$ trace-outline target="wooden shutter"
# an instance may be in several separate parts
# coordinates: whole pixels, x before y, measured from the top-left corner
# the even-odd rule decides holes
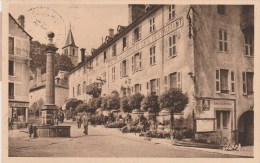
[[[129,62],[127,58],[126,60],[125,73],[125,75],[128,75],[128,72]]]
[[[168,80],[167,76],[164,76],[164,91],[167,91],[168,87]]]
[[[156,81],[156,94],[159,95],[160,93],[160,78],[157,78]]]
[[[134,56],[132,56],[132,73],[136,72],[135,71],[135,67]]]
[[[147,95],[150,94],[150,89],[149,86],[150,88],[149,84],[150,84],[148,80],[147,85]]]
[[[182,80],[181,72],[178,72],[177,75],[177,88],[182,89],[182,86],[181,83],[182,85],[181,80],[182,82],[181,78]]]
[[[139,70],[143,69],[142,68],[142,54],[143,53],[139,52]]]
[[[122,78],[123,74],[123,62],[120,62],[120,78]]]
[[[234,71],[230,71],[230,93],[235,93],[235,76]]]
[[[243,94],[247,94],[247,89],[246,76],[246,72],[242,72],[243,86]]]
[[[217,93],[220,93],[220,71],[218,68],[216,71],[216,87],[215,88],[217,89],[215,89]]]

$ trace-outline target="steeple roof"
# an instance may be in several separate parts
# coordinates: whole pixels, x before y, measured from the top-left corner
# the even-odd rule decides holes
[[[71,27],[68,32],[67,38],[64,46],[62,49],[66,47],[71,46],[77,47],[75,44],[73,36],[71,29]]]

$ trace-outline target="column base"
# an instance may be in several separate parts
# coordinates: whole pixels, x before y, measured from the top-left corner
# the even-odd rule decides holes
[[[54,114],[56,109],[57,109],[55,104],[48,104],[44,105],[44,106],[41,112],[42,112],[42,126],[53,126],[54,124],[54,117],[55,119],[54,115],[56,114]]]

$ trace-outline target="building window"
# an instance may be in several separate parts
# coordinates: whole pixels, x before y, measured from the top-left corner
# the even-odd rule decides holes
[[[235,76],[234,71],[230,71],[225,69],[219,69],[217,70],[216,71],[216,92],[219,93],[231,93],[229,94],[235,93]],[[230,83],[230,87],[229,85]]]
[[[140,51],[139,53],[137,53],[133,56],[132,57],[132,73],[137,72],[135,71],[140,71],[142,68],[142,55]]]
[[[133,43],[141,39],[141,26],[140,26],[136,28],[135,27],[133,34]]]
[[[168,89],[168,77],[166,76],[164,76],[164,91],[167,91]]]
[[[13,37],[9,37],[9,54],[14,54],[14,38]]]
[[[140,93],[141,91],[141,84],[135,84],[134,89],[135,93]]]
[[[128,67],[127,69],[128,65],[127,67],[128,63],[128,62],[129,61],[125,60],[121,62],[120,65],[120,76],[121,78],[127,76],[128,73],[127,72]]]
[[[227,52],[228,50],[228,40],[227,31],[222,29],[219,29],[218,36],[219,34],[219,51],[222,52]]]
[[[160,78],[156,78],[158,79],[153,79],[148,82],[147,83],[147,90],[148,94],[151,93],[149,94],[154,94],[159,95],[160,93]]]
[[[112,67],[112,81],[115,81],[115,67]]]
[[[112,46],[112,56],[116,56],[117,55],[116,48],[116,44],[115,44],[113,45]]]
[[[82,93],[85,93],[86,91],[86,81],[84,81],[82,85]]]
[[[252,72],[244,72],[242,73],[243,83],[243,94],[246,95],[250,95],[254,94],[253,87],[253,83],[254,73]]]
[[[225,7],[224,5],[217,5],[217,10],[218,14],[225,15],[226,14]]]
[[[174,36],[169,37],[169,57],[173,57],[176,56],[176,35],[172,35]]]
[[[173,19],[174,17],[175,19],[175,5],[169,5],[168,9],[169,7],[169,20]]]
[[[106,62],[107,58],[107,51],[104,51],[104,64]]]
[[[217,130],[219,130],[228,129],[230,125],[229,126],[230,122],[230,111],[216,111],[217,128]]]
[[[245,55],[248,56],[254,56],[254,34],[251,32],[246,32],[244,33],[245,45]]]
[[[14,83],[8,83],[9,93],[9,99],[14,99]]]
[[[15,70],[14,65],[14,61],[10,60],[9,61],[9,75],[14,76],[15,72],[13,71]]]
[[[78,84],[77,89],[77,95],[80,95],[81,93],[81,89],[80,84]]]
[[[128,37],[126,36],[124,37],[123,38],[123,51],[127,49],[128,45]]]
[[[150,32],[151,34],[154,30],[155,32],[155,18],[151,18],[150,21]]]
[[[150,46],[150,65],[154,65],[156,63],[155,56],[156,46],[152,46],[151,48]]]
[[[182,88],[181,85],[181,72],[173,72],[175,73],[171,73],[169,76],[169,84],[170,88],[177,88],[181,89]]]

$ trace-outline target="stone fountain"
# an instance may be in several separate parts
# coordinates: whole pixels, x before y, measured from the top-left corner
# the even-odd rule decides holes
[[[35,126],[34,129],[34,137],[70,137],[70,130],[71,126],[62,126],[54,125],[55,113],[57,108],[55,104],[55,82],[54,61],[54,56],[57,49],[53,43],[53,39],[55,35],[53,32],[48,32],[47,34],[49,41],[47,45],[46,52],[47,57],[46,66],[46,81],[45,104],[42,110],[42,121],[40,126]]]

